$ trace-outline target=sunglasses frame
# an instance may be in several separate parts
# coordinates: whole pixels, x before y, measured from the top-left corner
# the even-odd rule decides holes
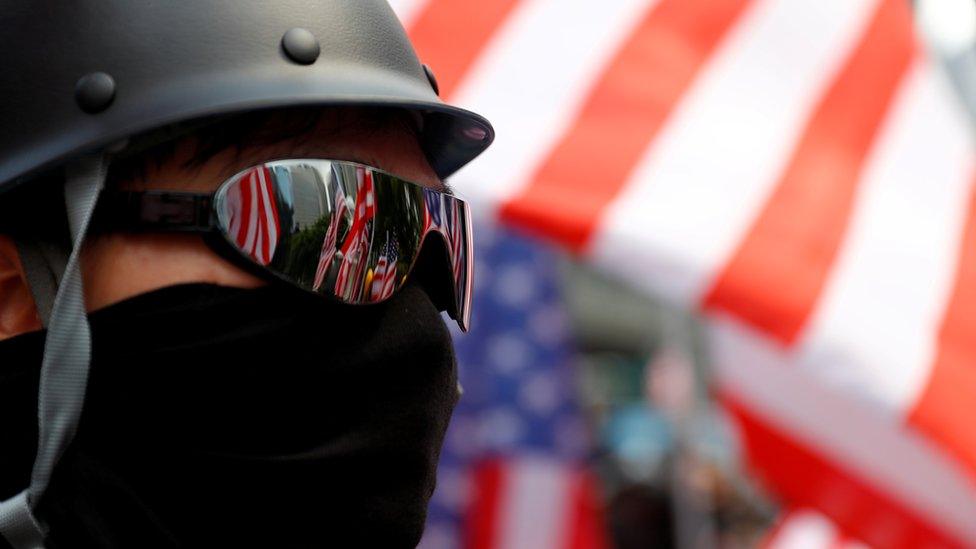
[[[371,177],[380,176],[383,180],[409,186],[422,192],[425,198],[417,206],[429,210],[428,195],[434,195],[457,209],[455,223],[462,220],[460,250],[452,253],[451,238],[439,226],[428,224],[419,231],[415,253],[392,293],[372,303],[380,303],[395,295],[410,278],[415,276],[420,259],[430,253],[430,235],[435,233],[447,265],[424,270],[447,272],[450,279],[451,299],[432,286],[443,287],[446,282],[443,277],[435,282],[427,279],[425,286],[438,307],[447,311],[463,331],[467,331],[470,323],[474,272],[473,241],[470,207],[463,199],[410,181],[371,166],[351,161],[311,158],[289,158],[259,163],[242,170],[222,182],[213,192],[152,190],[144,191],[103,190],[92,223],[91,232],[174,233],[199,234],[214,252],[248,272],[267,280],[284,282],[287,286],[337,302],[355,306],[367,304],[347,301],[333,291],[324,292],[305,286],[253,258],[235,243],[220,218],[220,210],[229,187],[239,182],[253,170],[287,167],[312,167],[324,163],[368,171]],[[464,264],[460,266],[461,281],[455,273],[453,253],[461,253]],[[366,253],[372,251],[372,238]]]

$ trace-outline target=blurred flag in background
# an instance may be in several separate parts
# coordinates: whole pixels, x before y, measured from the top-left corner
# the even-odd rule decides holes
[[[737,419],[747,457],[766,485],[791,507],[815,509],[846,535],[879,547],[976,546],[976,258],[976,151],[972,130],[945,77],[915,35],[910,2],[894,0],[397,0],[393,2],[424,59],[439,77],[443,97],[487,115],[499,130],[497,144],[452,181],[483,215],[533,230],[629,283],[708,319],[716,392]]]
[[[450,425],[438,472],[438,487],[433,497],[422,549],[602,549],[608,546],[601,512],[602,500],[587,461],[591,453],[589,432],[577,402],[573,349],[567,314],[562,304],[557,257],[543,245],[504,229],[476,226],[476,283],[472,331],[455,337],[463,393]]]

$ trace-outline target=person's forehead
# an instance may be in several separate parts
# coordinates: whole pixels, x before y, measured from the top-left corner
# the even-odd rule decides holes
[[[284,150],[275,151],[282,156],[321,158],[353,161],[377,168],[407,180],[444,192],[450,192],[444,182],[435,174],[421,148],[415,133],[408,127],[395,118],[382,119],[378,122],[370,117],[362,120],[353,114],[338,124],[329,121],[318,125],[306,138],[294,143],[284,143]]]
[[[191,161],[203,145],[192,136],[180,142],[173,157],[160,165],[150,166],[143,179],[123,182],[128,187],[138,189],[214,191],[223,181],[244,170],[267,161],[308,158],[354,161],[377,168],[409,181],[443,192],[451,192],[430,167],[409,117],[394,113],[355,108],[327,109],[309,115],[309,125],[296,133],[293,128],[285,135],[277,136],[280,129],[272,116],[267,128],[274,137],[270,139],[261,138],[262,143],[238,142],[198,164]],[[284,123],[281,128],[294,127]]]

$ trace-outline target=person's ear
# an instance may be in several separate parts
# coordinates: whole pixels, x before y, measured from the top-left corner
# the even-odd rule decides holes
[[[20,261],[16,246],[11,238],[0,234],[0,341],[24,333],[41,329],[42,325]]]

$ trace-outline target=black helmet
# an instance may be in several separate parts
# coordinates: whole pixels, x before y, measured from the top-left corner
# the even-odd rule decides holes
[[[416,113],[421,144],[435,172],[445,178],[482,152],[494,138],[490,124],[477,114],[446,105],[438,99],[433,75],[419,62],[394,13],[383,0],[10,0],[0,3],[0,45],[4,70],[0,72],[0,193],[57,168],[62,170],[71,246],[51,260],[44,242],[18,241],[27,276],[48,332],[39,391],[39,445],[29,488],[0,504],[0,536],[17,549],[43,547],[44,528],[32,510],[45,491],[52,471],[73,436],[84,398],[89,362],[90,339],[78,264],[82,242],[102,187],[111,151],[131,137],[146,136],[174,125],[262,109],[350,105],[400,108]]]
[[[436,173],[446,177],[481,153],[493,139],[493,129],[484,118],[440,101],[432,75],[419,61],[393,11],[383,0],[200,0],[192,2],[159,2],[124,0],[34,0],[5,2],[0,12],[0,50],[4,57],[0,85],[0,192],[46,168],[56,166],[75,156],[169,124],[210,116],[258,109],[297,106],[391,106],[415,111],[422,119],[421,143]]]

